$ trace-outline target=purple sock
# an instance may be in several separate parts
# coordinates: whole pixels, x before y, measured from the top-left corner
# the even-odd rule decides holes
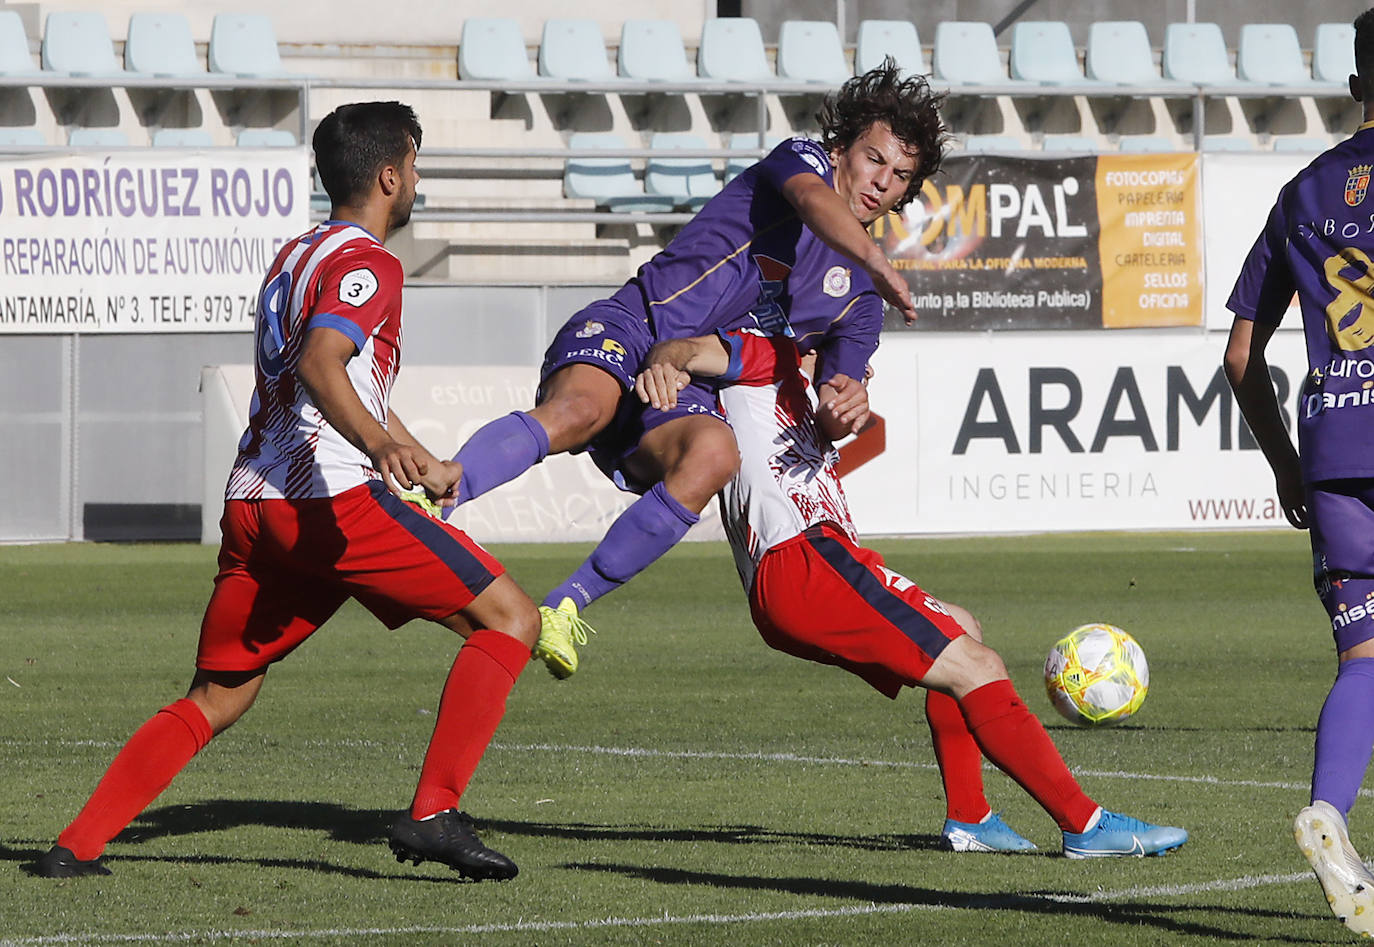
[[[1312,785],[1312,801],[1326,801],[1347,817],[1356,799],[1374,748],[1374,732],[1368,725],[1374,718],[1374,658],[1357,658],[1340,663],[1336,677],[1318,719]]]
[[[609,528],[603,539],[588,558],[568,579],[549,594],[543,603],[554,608],[565,597],[571,597],[580,609],[623,584],[659,558],[681,539],[700,518],[674,499],[660,482],[626,509]]]
[[[549,449],[548,436],[540,423],[527,414],[516,411],[490,422],[479,429],[465,442],[454,457],[464,467],[456,502],[460,505],[513,479],[544,459]]]

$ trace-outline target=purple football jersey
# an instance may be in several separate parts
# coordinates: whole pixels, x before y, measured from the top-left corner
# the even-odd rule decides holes
[[[786,180],[799,173],[817,174],[833,187],[833,168],[821,144],[801,137],[782,141],[771,153],[729,183],[612,298],[646,320],[656,339],[687,337],[746,327],[793,338],[801,351],[816,348],[822,361],[816,377],[826,381],[838,372],[860,379],[878,343],[884,307],[867,273],[828,246],[807,229],[780,190]]]
[[[1296,291],[1302,315],[1309,365],[1298,413],[1299,450],[1306,481],[1374,476],[1374,320],[1374,196],[1369,194],[1374,157],[1374,123],[1366,123],[1350,138],[1322,154],[1284,186],[1264,228],[1247,257],[1227,305],[1236,316],[1277,326]]]

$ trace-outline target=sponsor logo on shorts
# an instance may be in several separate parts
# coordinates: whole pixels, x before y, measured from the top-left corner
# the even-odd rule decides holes
[[[850,292],[851,284],[850,269],[837,265],[830,268],[826,273],[823,279],[822,290],[826,295],[837,298],[842,298]]]
[[[600,334],[604,332],[604,324],[593,320],[587,320],[582,328],[576,331],[575,335],[579,338],[589,338]]]
[[[610,338],[605,338],[601,344],[601,349],[615,353],[623,357],[627,354],[625,348],[617,341]]]
[[[625,359],[623,352],[619,353],[600,347],[588,347],[568,353],[567,358],[572,360],[583,359],[602,361],[623,367]]]

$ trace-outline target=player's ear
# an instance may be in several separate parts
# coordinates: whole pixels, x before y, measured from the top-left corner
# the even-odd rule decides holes
[[[399,169],[391,164],[386,164],[379,170],[378,181],[384,195],[389,196],[394,193],[400,188],[401,178]]]

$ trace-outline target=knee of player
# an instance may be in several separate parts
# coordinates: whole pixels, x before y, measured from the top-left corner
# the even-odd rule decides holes
[[[731,481],[740,466],[740,454],[732,433],[727,427],[722,430],[712,429],[696,439],[677,466],[690,471],[692,477],[703,485],[708,492],[713,493],[721,489]]]
[[[940,602],[943,606],[967,635],[974,640],[981,643],[984,639],[982,626],[978,619],[970,612],[961,606],[947,602]]]
[[[521,601],[512,601],[499,625],[499,630],[527,644],[532,648],[537,643],[540,633],[541,622],[538,610],[534,603],[522,594]]]
[[[974,647],[970,654],[971,664],[976,671],[978,677],[989,680],[1007,678],[1008,674],[1004,662],[996,651],[973,638]]]
[[[616,405],[615,400],[609,403],[595,391],[579,390],[561,391],[539,406],[531,413],[548,431],[551,444],[568,441],[585,444],[603,430],[613,417]]]

